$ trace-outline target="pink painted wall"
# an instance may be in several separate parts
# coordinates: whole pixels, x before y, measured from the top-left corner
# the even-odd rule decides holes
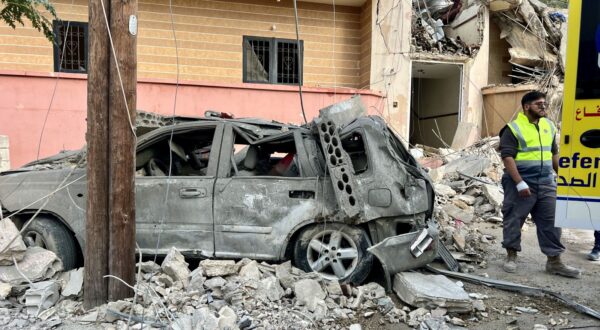
[[[56,74],[9,71],[0,71],[0,135],[9,135],[11,168],[16,168],[37,158],[39,144],[39,158],[47,157],[62,150],[79,149],[85,145],[87,90],[87,80],[85,75],[69,74]],[[238,118],[245,117],[260,117],[287,123],[303,123],[297,86],[289,86],[253,84],[209,84],[185,81],[178,84],[175,114],[182,116],[203,116],[206,110],[222,111],[232,113]],[[321,88],[303,88],[303,96],[306,115],[309,121],[318,114],[318,110],[331,104],[348,98],[355,94],[360,94],[370,114],[380,114],[383,110],[382,94],[366,90]],[[168,115],[173,115],[176,85],[173,81],[165,80],[145,79],[138,82],[137,109]]]

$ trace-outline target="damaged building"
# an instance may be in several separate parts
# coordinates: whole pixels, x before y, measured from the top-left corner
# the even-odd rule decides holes
[[[464,147],[480,137],[497,133],[490,123],[507,121],[519,105],[504,98],[517,99],[520,87],[497,90],[498,85],[532,83],[527,89],[558,90],[562,75],[560,49],[564,32],[563,15],[536,1],[418,0],[378,1],[374,0],[298,1],[300,49],[295,41],[293,1],[214,1],[174,4],[173,26],[166,1],[139,3],[138,69],[138,109],[163,115],[200,116],[207,111],[231,112],[236,117],[261,117],[294,124],[303,124],[297,84],[303,84],[306,118],[315,117],[319,109],[358,94],[366,104],[369,113],[382,116],[406,144]],[[41,33],[30,27],[0,27],[0,80],[3,103],[0,107],[0,133],[10,140],[10,168],[16,168],[34,159],[54,154],[60,150],[81,148],[85,141],[87,50],[87,3],[80,1],[56,1],[55,7],[62,22],[55,22],[57,37],[69,36],[71,47],[61,63],[60,48],[46,40]],[[29,97],[34,89],[37,97]],[[177,107],[173,110],[175,94]]]

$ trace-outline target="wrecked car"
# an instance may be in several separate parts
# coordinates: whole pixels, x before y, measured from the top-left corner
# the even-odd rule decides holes
[[[437,254],[437,233],[431,220],[434,195],[429,179],[381,117],[366,115],[358,97],[321,110],[319,118],[304,126],[285,125],[264,120],[210,118],[182,121],[154,129],[138,138],[136,156],[136,239],[142,252],[148,254],[166,254],[173,245],[188,257],[237,259],[246,258],[270,261],[292,260],[296,266],[306,271],[315,271],[325,278],[356,283],[364,282],[377,259],[386,271],[400,271],[428,264]],[[20,226],[41,208],[40,212],[23,234],[26,244],[41,246],[54,251],[62,260],[67,270],[80,264],[84,247],[87,191],[84,166],[77,160],[85,157],[85,152],[47,158],[0,175],[0,203],[5,216],[9,216]],[[67,186],[46,198],[64,180]]]

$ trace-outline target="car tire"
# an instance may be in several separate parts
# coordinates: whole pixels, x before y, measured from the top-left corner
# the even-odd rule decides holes
[[[77,267],[77,246],[74,238],[70,231],[61,223],[57,220],[49,217],[38,215],[25,230],[22,234],[23,240],[28,247],[33,246],[38,246],[51,251],[55,253],[62,262],[65,271]]]
[[[351,283],[360,284],[368,277],[374,257],[367,250],[371,245],[368,235],[363,229],[338,223],[323,223],[303,228],[294,245],[294,261],[297,267],[307,272],[316,272],[326,279],[336,280],[343,283]]]

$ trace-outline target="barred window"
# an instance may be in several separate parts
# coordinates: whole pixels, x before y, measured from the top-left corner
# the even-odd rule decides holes
[[[300,52],[298,49],[298,43],[294,40],[244,36],[243,41],[243,81],[254,83],[289,84],[295,84],[302,83],[302,60],[303,42],[300,40]]]
[[[54,33],[54,72],[87,73],[88,65],[88,24],[84,22],[60,21],[55,20],[53,23]]]

